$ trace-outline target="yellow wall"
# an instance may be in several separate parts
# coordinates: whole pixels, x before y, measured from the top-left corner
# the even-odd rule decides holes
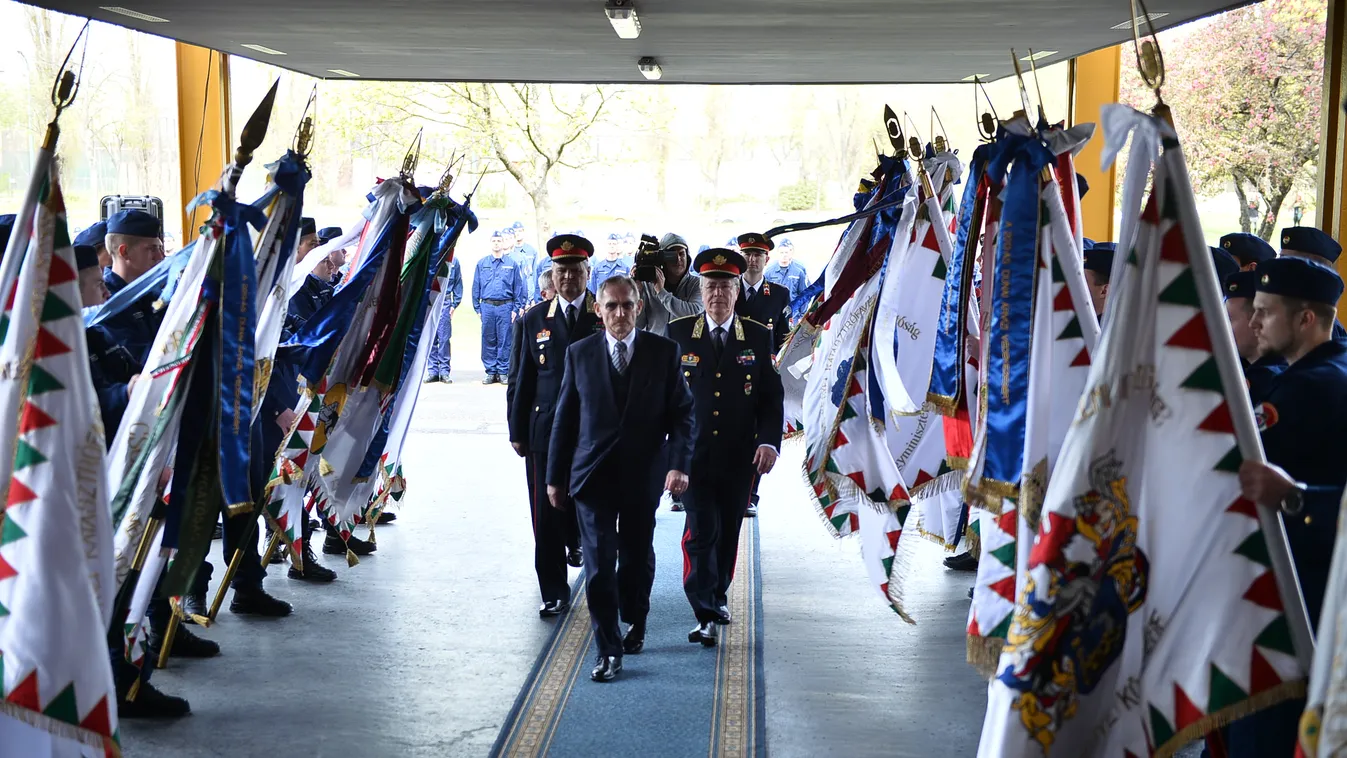
[[[1101,106],[1119,102],[1121,47],[1116,46],[1072,59],[1070,83],[1072,102],[1072,124],[1092,122],[1098,124]],[[1116,181],[1116,164],[1105,171],[1100,170],[1100,158],[1103,147],[1103,136],[1101,128],[1076,158],[1075,168],[1088,182],[1090,190],[1082,200],[1083,231],[1085,237],[1098,241],[1115,241],[1114,216],[1114,188]]]
[[[184,205],[216,183],[229,159],[230,149],[229,69],[228,56],[208,49],[177,42],[178,131],[181,191]],[[203,209],[191,217],[183,210],[183,245],[190,244],[198,235],[197,225],[205,220]]]

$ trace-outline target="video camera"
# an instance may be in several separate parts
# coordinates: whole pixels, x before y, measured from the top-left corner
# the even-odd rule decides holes
[[[677,255],[671,251],[659,249],[659,241],[655,236],[642,234],[634,259],[630,274],[633,280],[645,282],[655,282],[657,277],[656,271],[668,262],[677,261]]]

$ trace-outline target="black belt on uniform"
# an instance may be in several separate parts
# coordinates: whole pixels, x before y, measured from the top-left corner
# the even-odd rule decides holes
[[[504,299],[483,299],[482,302],[492,305],[498,306],[508,304],[512,301]]]

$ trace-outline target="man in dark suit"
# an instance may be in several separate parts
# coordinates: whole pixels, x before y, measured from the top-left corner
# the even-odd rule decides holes
[[[727,593],[733,577],[741,524],[757,477],[770,471],[777,460],[783,426],[783,389],[773,358],[775,346],[771,330],[762,324],[734,315],[740,279],[746,265],[744,257],[732,250],[715,248],[698,254],[693,267],[700,274],[704,313],[671,322],[669,336],[679,344],[681,369],[693,395],[697,429],[686,506],[684,589],[698,622],[687,639],[711,647],[717,643],[717,625],[731,623]]]
[[[693,400],[679,369],[677,344],[634,327],[641,305],[635,281],[618,275],[603,282],[598,293],[597,311],[605,331],[574,342],[566,353],[564,374],[550,440],[547,479],[549,501],[558,509],[574,498],[586,560],[588,602],[599,655],[590,677],[595,681],[612,681],[621,670],[623,653],[638,654],[643,648],[655,562],[652,544],[656,509],[663,489],[680,495],[687,487],[693,444]],[[631,625],[623,638],[618,616]],[[667,436],[667,459],[662,451]]]
[[[737,237],[737,246],[744,259],[744,266],[737,300],[733,309],[739,316],[750,319],[766,326],[772,336],[773,357],[789,338],[791,297],[788,288],[766,281],[765,274],[773,244],[771,240],[759,233],[747,233]],[[759,482],[755,479],[752,485],[751,500],[744,515],[756,518],[759,499],[757,490]]]
[[[516,453],[525,458],[535,542],[535,567],[543,602],[538,612],[542,618],[562,615],[569,608],[570,594],[566,565],[582,566],[578,525],[573,509],[553,509],[547,499],[546,482],[548,451],[557,397],[561,387],[566,352],[570,344],[603,329],[594,309],[594,297],[586,290],[593,247],[589,240],[575,235],[557,235],[546,244],[556,298],[534,305],[516,324],[507,401],[510,441]]]

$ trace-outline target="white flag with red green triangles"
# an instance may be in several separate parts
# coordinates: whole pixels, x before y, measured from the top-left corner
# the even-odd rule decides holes
[[[1237,439],[1236,428],[1253,429],[1252,413],[1179,146],[1171,126],[1135,113],[1134,128],[1160,134],[1163,147],[1134,246],[1111,284],[1111,323],[1091,366],[1087,386],[1047,489],[1041,519],[989,698],[978,756],[985,758],[1056,756],[1118,758],[1167,755],[1231,719],[1304,692],[1304,683],[1269,557],[1269,544],[1253,503],[1241,497],[1237,473],[1245,449],[1257,451],[1258,438]],[[1132,161],[1128,172],[1149,170],[1146,161]]]
[[[1302,716],[1296,758],[1333,758],[1347,753],[1347,519],[1339,516],[1334,551],[1324,601],[1316,631],[1317,641],[1310,676],[1306,709]],[[1347,493],[1342,502],[1347,503]]]
[[[89,368],[76,265],[65,219],[65,208],[51,152],[41,151],[23,216],[31,222],[18,225],[22,235],[11,242],[0,279],[7,306],[0,321],[0,356],[6,367],[0,374],[0,405],[5,409],[0,437],[11,442],[3,463],[7,475],[0,518],[0,746],[32,743],[31,726],[49,733],[54,739],[79,742],[109,755],[119,755],[115,690],[106,639],[115,589],[112,561],[112,530],[106,492],[102,485],[104,438]]]

